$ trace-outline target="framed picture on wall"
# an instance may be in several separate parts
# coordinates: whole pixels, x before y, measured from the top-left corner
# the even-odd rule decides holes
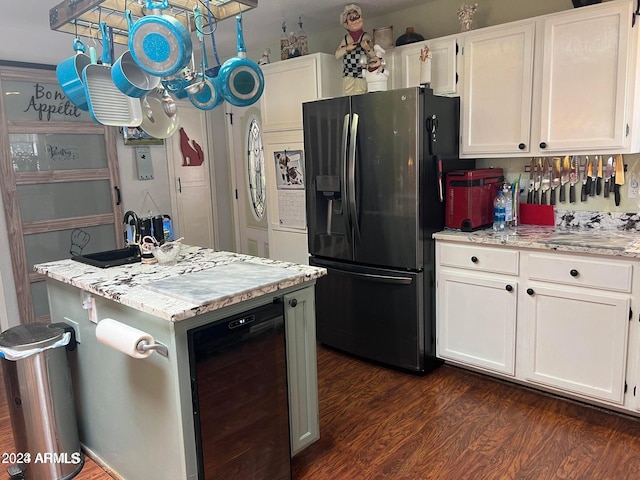
[[[124,145],[130,146],[149,145],[163,145],[165,140],[155,138],[151,136],[145,132],[139,127],[121,127],[121,131],[123,135]]]

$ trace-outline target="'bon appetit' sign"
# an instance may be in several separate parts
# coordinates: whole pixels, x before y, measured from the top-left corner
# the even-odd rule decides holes
[[[53,120],[62,121],[67,121],[80,118],[83,112],[77,107],[55,86],[38,83],[34,83],[30,97],[29,94],[25,95],[26,104],[23,112],[27,113],[34,112],[40,121],[49,121]]]

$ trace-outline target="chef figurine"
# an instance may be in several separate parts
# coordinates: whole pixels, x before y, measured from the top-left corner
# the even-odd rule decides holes
[[[377,44],[373,48],[375,56],[370,59],[367,67],[363,69],[363,77],[367,84],[367,92],[382,91],[387,91],[387,83],[390,72],[384,68],[385,64],[383,57],[385,50]]]
[[[364,79],[362,73],[363,67],[367,65],[369,59],[375,57],[371,35],[363,30],[363,22],[361,8],[354,4],[349,4],[344,9],[340,16],[341,23],[348,32],[343,38],[335,54],[336,59],[342,59],[343,63],[343,88],[346,95],[360,94],[367,92],[367,83]]]

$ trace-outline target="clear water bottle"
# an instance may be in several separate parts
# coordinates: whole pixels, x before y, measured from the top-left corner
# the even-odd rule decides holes
[[[500,188],[494,201],[494,212],[493,231],[500,232],[505,230],[506,206],[506,199],[502,190]]]
[[[513,203],[512,184],[505,183],[503,187],[503,195],[505,199],[505,224],[507,228],[512,225],[513,217]]]

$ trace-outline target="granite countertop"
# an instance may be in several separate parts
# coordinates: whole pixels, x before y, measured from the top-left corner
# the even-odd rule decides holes
[[[171,265],[147,264],[138,263],[103,269],[68,259],[35,265],[34,270],[51,278],[130,307],[173,322],[179,321],[287,288],[309,282],[326,275],[326,269],[199,247],[183,245],[178,262]]]
[[[471,232],[449,229],[433,234],[434,239],[493,245],[500,245],[521,248],[528,248],[568,252],[605,255],[632,258],[640,258],[640,213],[629,213],[560,210],[554,209],[554,226],[520,225],[500,233],[494,232],[491,227]]]
[[[541,249],[565,252],[596,254],[634,258],[640,258],[640,232],[631,230],[580,228],[561,226],[545,226],[522,225],[500,233],[494,232],[491,228],[469,232],[462,232],[458,230],[446,230],[434,234],[433,237],[438,240],[445,240],[492,245],[500,245],[512,247]]]

